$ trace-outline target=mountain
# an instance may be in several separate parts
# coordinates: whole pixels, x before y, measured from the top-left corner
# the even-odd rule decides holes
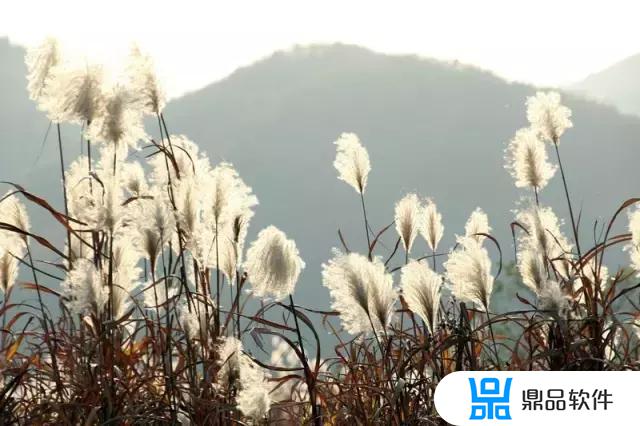
[[[515,189],[511,178],[503,167],[504,148],[517,129],[526,125],[524,100],[538,89],[531,86],[509,83],[488,72],[466,66],[410,56],[386,56],[352,45],[299,47],[277,54],[237,71],[224,80],[170,102],[165,113],[170,132],[188,135],[215,161],[231,161],[260,199],[249,237],[250,241],[261,228],[273,223],[295,239],[307,265],[297,289],[297,303],[314,308],[328,308],[328,294],[321,284],[320,265],[331,257],[331,247],[340,247],[337,230],[341,228],[350,249],[364,251],[364,234],[359,196],[338,178],[332,165],[336,150],[332,142],[345,130],[357,133],[369,151],[372,167],[365,199],[372,228],[378,230],[392,222],[394,205],[406,192],[415,191],[435,199],[447,229],[440,248],[447,251],[455,242],[455,234],[461,234],[468,215],[479,205],[489,214],[491,224],[499,241],[505,261],[513,260],[510,225],[516,201],[526,193]],[[567,94],[563,100],[573,111],[574,128],[567,132],[560,147],[576,211],[582,208],[583,241],[593,240],[593,223],[610,217],[624,200],[637,195],[640,119],[619,114],[614,108]],[[2,86],[14,91],[0,99],[0,127],[12,129],[0,147],[0,180],[22,178],[21,171],[28,170],[27,184],[61,205],[58,186],[59,175],[54,138],[49,136],[42,159],[32,168],[47,127],[46,119],[26,99],[22,51],[5,43],[0,48],[10,61],[4,61]],[[541,195],[541,201],[566,218],[567,211],[559,173]],[[66,155],[70,158],[79,152],[77,129],[64,129]],[[382,242],[390,252],[396,239],[393,227]],[[427,247],[419,242],[414,253],[423,254]],[[397,256],[390,264],[399,266],[402,256]],[[607,259],[615,269],[617,260]],[[147,131],[157,134],[152,124]],[[512,297],[515,289],[510,289],[507,298]]]
[[[637,54],[621,61],[601,71],[591,75],[582,81],[569,86],[569,90],[615,106],[623,113],[640,115],[640,82],[637,77],[640,72],[640,54]]]

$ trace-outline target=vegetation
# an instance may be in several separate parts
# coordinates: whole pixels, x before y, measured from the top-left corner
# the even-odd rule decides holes
[[[244,240],[258,200],[230,163],[212,164],[187,137],[170,134],[163,111],[165,102],[150,59],[135,49],[122,76],[110,82],[98,65],[74,66],[62,61],[56,40],[49,40],[27,54],[30,96],[51,119],[58,137],[64,206],[56,207],[16,183],[0,200],[0,282],[3,292],[2,316],[0,418],[3,424],[349,424],[442,424],[433,405],[434,388],[445,375],[458,370],[617,370],[638,368],[637,287],[632,281],[640,267],[640,211],[632,207],[639,199],[624,201],[592,245],[580,240],[580,221],[572,205],[567,174],[560,157],[562,135],[572,127],[571,112],[556,93],[539,93],[527,100],[528,127],[517,132],[505,153],[506,168],[526,195],[519,203],[512,226],[517,276],[531,292],[519,296],[521,310],[496,314],[491,301],[507,255],[492,234],[488,216],[479,208],[474,211],[452,249],[439,247],[445,229],[435,201],[409,193],[395,205],[395,217],[382,229],[373,229],[367,215],[368,175],[373,171],[368,152],[355,134],[345,133],[338,138],[335,165],[339,178],[352,187],[361,206],[362,228],[368,246],[356,250],[339,230],[332,259],[322,266],[322,281],[332,297],[331,311],[306,307],[294,300],[293,293],[304,264],[295,242],[275,226],[266,227],[246,249]],[[58,247],[31,228],[25,204],[46,211],[66,233],[66,246]],[[562,233],[563,223],[544,202],[543,188],[554,178],[562,181],[570,227],[569,238]],[[60,128],[60,122],[81,123],[86,154],[66,165]],[[609,274],[604,254],[615,246],[627,248],[632,268]],[[35,304],[13,301],[12,292],[18,286],[35,294]],[[160,138],[150,138],[141,124],[145,115],[154,119]],[[613,235],[612,228],[629,211],[629,233]],[[49,252],[56,261],[40,261],[32,256],[35,245]],[[319,333],[324,328],[336,339],[333,347],[321,344]],[[130,151],[142,151],[148,159],[144,165],[130,160]],[[395,245],[386,247],[380,238],[396,231]],[[44,296],[58,300],[59,314],[46,304]],[[429,252],[420,252],[413,244],[423,238]],[[18,271],[31,275],[28,281],[18,281]],[[60,291],[43,283],[50,280],[59,282]],[[551,147],[557,164],[551,162],[546,149]]]

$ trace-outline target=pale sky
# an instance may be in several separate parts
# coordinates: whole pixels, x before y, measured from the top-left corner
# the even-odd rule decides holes
[[[174,97],[225,77],[239,67],[247,65],[276,51],[300,44],[341,42],[361,45],[384,53],[408,53],[449,60],[454,59],[490,70],[508,79],[550,86],[572,83],[640,51],[640,4],[632,1],[498,0],[377,1],[345,0],[306,1],[302,0],[228,0],[223,2],[114,0],[92,1],[42,1],[5,1],[0,10],[0,36],[9,36],[12,42],[25,45],[37,43],[48,35],[56,36],[72,55],[86,55],[89,59],[104,62],[115,68],[122,61],[133,41],[155,58],[159,74],[170,96]]]

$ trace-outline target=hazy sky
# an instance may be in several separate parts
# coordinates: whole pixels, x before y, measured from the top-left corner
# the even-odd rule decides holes
[[[494,0],[382,1],[338,0],[308,1],[301,0],[263,1],[228,0],[224,2],[168,1],[113,0],[107,1],[37,1],[21,0],[3,4],[0,14],[0,35],[8,35],[13,42],[23,44],[37,43],[46,35],[55,35],[74,53],[117,64],[128,51],[131,42],[136,41],[142,49],[155,57],[159,72],[170,95],[175,96],[225,77],[240,66],[247,65],[275,51],[297,44],[340,42],[358,44],[386,53],[411,53],[445,59],[455,59],[491,70],[509,79],[544,85],[560,85],[576,81],[617,61],[640,51],[640,7],[629,1]]]

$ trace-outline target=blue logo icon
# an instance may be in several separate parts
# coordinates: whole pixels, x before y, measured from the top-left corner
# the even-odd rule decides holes
[[[478,387],[474,378],[469,378],[472,402],[470,420],[491,420],[495,419],[500,420],[511,420],[509,408],[510,390],[512,378],[507,378],[504,383],[502,394],[500,391],[500,380],[497,378],[482,378]]]

